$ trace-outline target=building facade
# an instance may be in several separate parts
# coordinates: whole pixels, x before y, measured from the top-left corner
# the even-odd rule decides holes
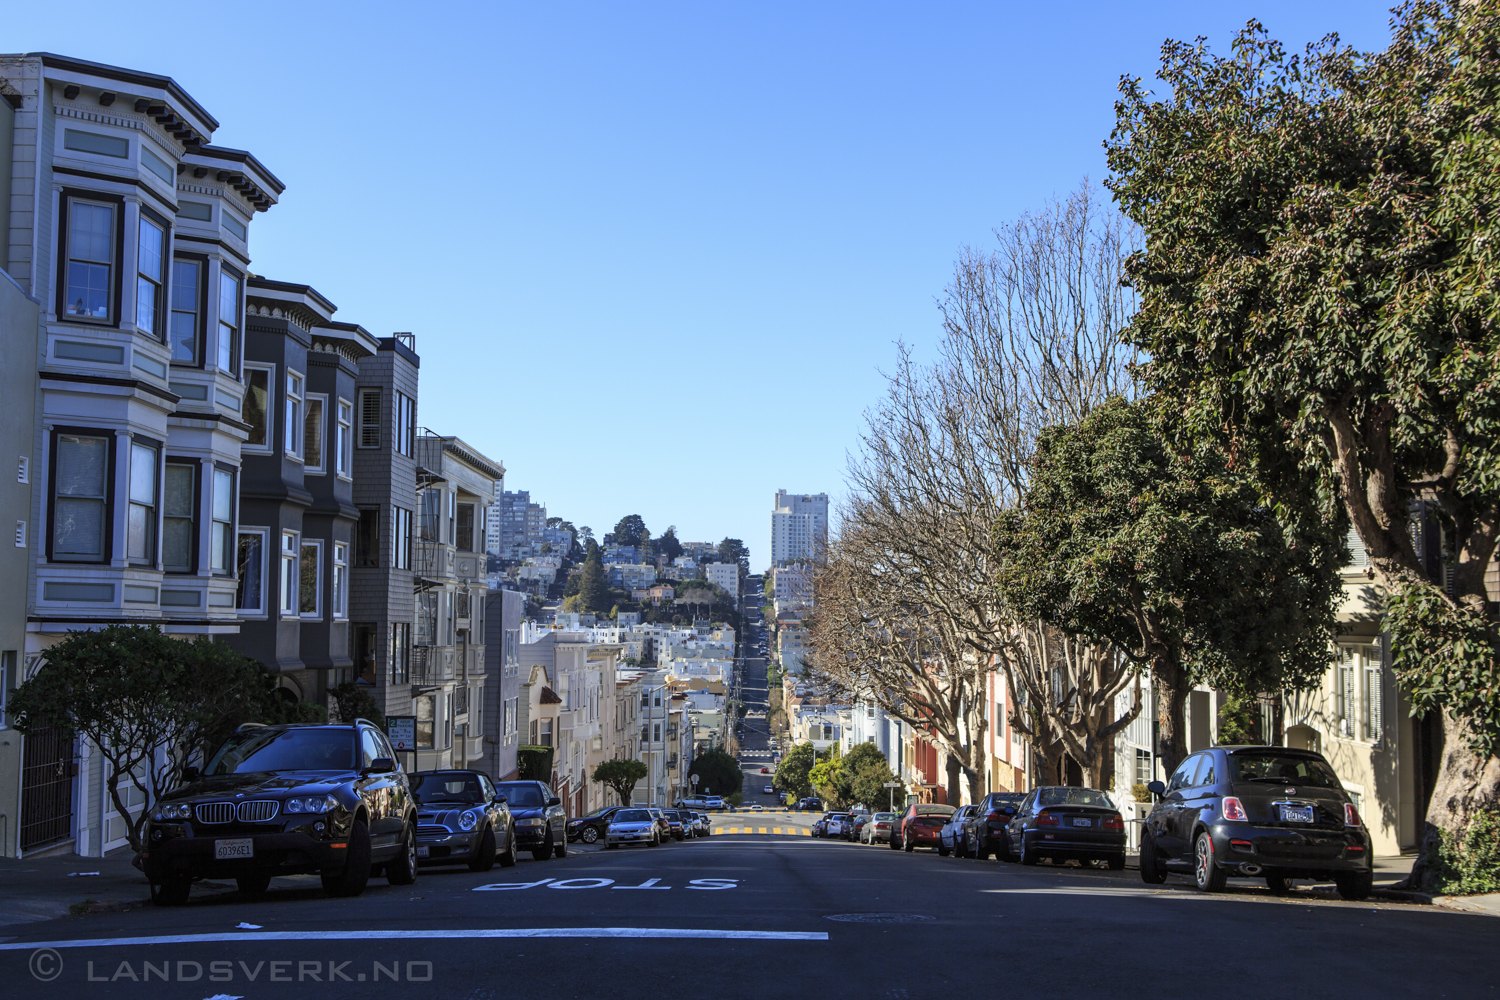
[[[776,494],[772,517],[772,565],[781,565],[786,563],[814,559],[827,541],[829,499],[827,494],[792,494],[780,489]]]

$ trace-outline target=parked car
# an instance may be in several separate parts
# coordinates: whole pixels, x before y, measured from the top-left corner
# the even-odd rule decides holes
[[[1325,758],[1316,752],[1283,747],[1227,746],[1201,751],[1185,759],[1166,784],[1152,781],[1148,786],[1159,798],[1146,821],[1139,853],[1142,880],[1159,885],[1171,871],[1188,874],[1202,891],[1221,891],[1228,877],[1262,877],[1273,891],[1284,891],[1292,878],[1333,880],[1342,899],[1367,899],[1372,887],[1372,841],[1359,813]]]
[[[824,826],[822,835],[826,837],[844,839],[846,829],[850,822],[850,817],[848,813],[838,812],[833,812],[824,817]]]
[[[775,793],[774,787],[770,784],[766,784],[763,789],[763,794],[771,795]]]
[[[909,853],[919,846],[937,848],[941,829],[955,810],[951,805],[912,803],[898,820],[893,830],[891,845],[893,849],[903,849]]]
[[[184,771],[185,785],[166,794],[153,806],[143,830],[142,864],[155,905],[181,905],[187,901],[193,879],[231,877],[246,896],[264,893],[272,876],[317,873],[330,896],[359,896],[371,875],[383,870],[390,884],[412,884],[417,874],[417,805],[384,734],[363,719],[352,725],[242,725],[209,757],[201,772],[192,767]]]
[[[502,867],[513,867],[517,860],[516,838],[506,797],[497,790],[487,774],[475,770],[415,771],[409,778],[410,789],[417,804],[417,855],[419,864],[444,864],[467,863],[472,871],[490,871],[498,860]]]
[[[1049,857],[1055,864],[1073,858],[1085,864],[1104,859],[1113,870],[1124,868],[1126,843],[1123,818],[1105,792],[1094,789],[1064,786],[1044,786],[1027,793],[1007,828],[1008,850],[1025,865],[1035,865],[1042,857]]]
[[[823,811],[823,805],[821,799],[814,797],[810,797],[799,800],[796,808],[799,810],[810,811]]]
[[[569,820],[566,827],[568,840],[579,841],[588,844],[593,844],[606,835],[610,819],[621,806],[611,806],[598,809],[586,815]]]
[[[681,812],[674,809],[662,811],[666,819],[670,836],[677,841],[683,841],[690,835],[688,826]]]
[[[976,859],[986,860],[993,854],[998,854],[1002,861],[1012,860],[1009,851],[1006,829],[1026,794],[1020,792],[994,792],[980,802],[968,821],[968,842]]]
[[[826,831],[828,818],[826,814],[813,823],[811,835],[814,837],[822,837]]]
[[[638,843],[653,847],[658,846],[663,840],[657,819],[649,808],[621,808],[611,817],[606,834],[606,849],[616,849],[623,843]]]
[[[707,797],[694,795],[680,800],[676,804],[676,808],[705,809],[709,806]]]
[[[951,853],[961,857],[967,857],[969,853],[968,823],[977,811],[977,805],[963,805],[949,817],[948,821],[939,831],[938,854],[946,857]]]
[[[711,818],[706,812],[695,812],[691,814],[693,816],[695,833],[698,836],[709,836],[711,832]]]
[[[872,818],[872,814],[867,812],[854,814],[846,835],[846,839],[852,842],[862,842],[862,833]]]
[[[499,794],[506,796],[520,848],[531,850],[534,859],[540,861],[553,856],[561,858],[566,856],[567,847],[566,814],[559,799],[548,785],[539,781],[511,781],[496,784]]]
[[[660,842],[664,843],[672,841],[671,827],[667,819],[664,810],[656,806],[647,806],[646,808],[652,815],[657,824]]]
[[[861,842],[873,845],[880,841],[890,841],[893,828],[898,818],[898,814],[891,812],[878,812],[873,814],[870,820],[861,831]]]

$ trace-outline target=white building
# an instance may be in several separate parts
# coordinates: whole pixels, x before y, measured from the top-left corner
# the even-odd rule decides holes
[[[733,598],[739,598],[739,565],[735,563],[722,563],[716,562],[704,565],[705,577],[710,583],[723,589]]]
[[[802,495],[780,490],[776,495],[772,518],[772,564],[776,565],[813,558],[826,541],[828,524],[828,494]]]

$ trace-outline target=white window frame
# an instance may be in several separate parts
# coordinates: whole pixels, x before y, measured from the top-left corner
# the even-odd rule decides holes
[[[168,273],[171,264],[170,235],[166,225],[158,222],[143,211],[138,211],[137,225],[136,258],[135,322],[137,329],[157,339],[162,339],[164,335],[163,309]],[[142,243],[147,226],[155,231],[160,241],[157,257],[157,270],[154,276],[146,270]],[[150,317],[143,317],[142,308],[146,297],[145,293],[149,293],[150,303]],[[142,326],[142,319],[149,319],[148,325]]]
[[[333,547],[333,572],[332,583],[333,619],[338,620],[347,620],[349,573],[349,543],[335,541]]]
[[[335,443],[336,475],[342,479],[352,479],[353,444],[354,431],[353,426],[354,410],[352,402],[338,396],[335,406]]]
[[[159,563],[159,551],[163,465],[163,448],[153,441],[132,439],[128,448],[129,466],[127,477],[127,512],[125,530],[125,553],[128,564],[139,567],[157,567]],[[141,556],[131,552],[130,522],[136,507],[144,508],[149,514],[146,543],[148,551]],[[137,498],[135,488],[138,458],[149,453],[152,493],[149,501]]]
[[[238,537],[235,527],[238,492],[236,472],[214,466],[208,470],[208,478],[211,485],[209,501],[209,523],[210,531],[208,564],[211,574],[218,577],[231,577],[235,575],[235,563],[237,559]],[[227,511],[220,509],[220,498],[221,490],[227,503]],[[220,530],[221,525],[224,538],[215,542],[214,534]]]
[[[327,453],[328,437],[327,431],[328,423],[328,409],[329,395],[325,393],[304,393],[303,408],[304,417],[303,422],[302,449],[301,453],[304,457],[304,475],[325,475],[329,468]],[[318,416],[315,429],[318,436],[319,451],[318,464],[314,466],[306,463],[307,445],[306,430],[307,418],[311,415],[314,401],[318,403]]]
[[[414,511],[395,505],[392,509],[392,558],[391,565],[392,569],[410,570],[412,561],[413,531]]]
[[[322,539],[310,538],[303,536],[300,542],[298,574],[298,617],[304,620],[321,620],[323,616],[323,592],[324,544]],[[301,575],[304,567],[301,562],[306,560],[309,548],[314,551],[313,610],[309,611],[303,610],[301,606]]]
[[[217,304],[217,318],[215,352],[215,365],[217,370],[236,375],[242,348],[240,332],[242,328],[241,318],[245,287],[244,277],[220,265]],[[235,281],[234,315],[228,318],[224,317],[225,294],[225,281]],[[227,357],[228,367],[225,366],[226,354],[225,343],[226,339],[228,343]]]
[[[293,618],[300,617],[299,605],[300,599],[300,532],[282,530],[279,551],[278,567],[279,613],[282,618]]]
[[[116,293],[116,276],[119,265],[119,227],[123,225],[123,205],[118,202],[68,195],[66,199],[67,209],[67,229],[62,235],[65,242],[66,256],[62,259],[59,280],[63,293],[63,313],[58,319],[68,322],[79,322],[109,325],[113,324],[118,304]],[[106,267],[106,313],[103,317],[73,312],[67,297],[70,288],[69,277],[70,264],[75,261],[91,266],[102,266]],[[75,206],[80,205],[105,209],[111,213],[111,227],[107,242],[108,252],[106,261],[78,256],[74,253],[73,227]]]
[[[303,462],[303,418],[304,414],[303,405],[306,388],[305,375],[287,367],[283,384],[283,401],[284,435],[282,443],[285,456],[299,462]]]
[[[265,443],[261,444],[244,443],[241,447],[241,453],[268,454],[274,453],[278,439],[276,435],[277,424],[275,418],[278,410],[274,388],[277,381],[277,366],[273,364],[247,363],[243,365],[245,376],[245,394],[243,398],[247,401],[251,390],[249,373],[254,371],[265,372],[266,378]],[[242,401],[242,418],[244,414],[245,402]]]
[[[252,534],[259,535],[261,540],[259,573],[261,582],[259,600],[256,608],[238,608],[238,595],[236,596],[237,612],[241,618],[266,618],[269,588],[268,570],[269,550],[269,529],[265,527],[249,526],[241,525],[235,533],[235,576],[239,577],[239,542],[240,536]]]

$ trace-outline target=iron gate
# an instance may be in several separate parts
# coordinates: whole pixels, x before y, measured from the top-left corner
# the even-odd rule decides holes
[[[70,834],[73,805],[73,733],[49,727],[26,735],[23,761],[20,848],[25,851],[64,839]]]

